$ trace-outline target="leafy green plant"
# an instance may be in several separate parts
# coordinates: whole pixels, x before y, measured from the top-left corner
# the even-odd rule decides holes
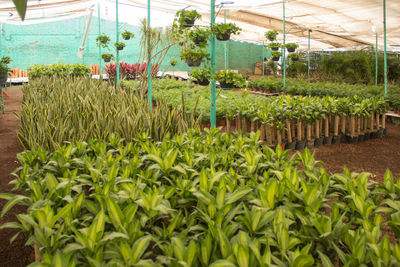
[[[278,35],[278,32],[276,30],[272,30],[270,31],[269,31],[265,33],[265,38],[266,36],[267,40],[271,41],[275,41]]]
[[[66,64],[56,63],[58,64],[45,65],[35,64],[28,68],[28,74],[30,79],[34,79],[44,77],[48,78],[53,76],[60,77],[83,77],[87,76],[91,74],[90,68],[83,64]]]
[[[10,62],[11,64],[11,58],[8,56],[4,56],[0,59],[0,63],[2,63],[8,65]]]
[[[177,65],[178,63],[179,62],[175,59],[173,59],[170,61],[170,65],[173,67]]]
[[[124,40],[130,40],[130,39],[135,37],[135,35],[133,33],[126,30],[121,34],[121,35]]]
[[[114,45],[117,49],[118,50],[124,50],[122,49],[126,46],[125,43],[121,42],[118,42],[114,43]]]
[[[285,48],[290,52],[294,52],[299,46],[298,44],[294,43],[287,43],[286,45],[285,43]]]
[[[109,62],[114,59],[114,55],[113,54],[105,53],[103,55],[102,53],[102,58],[105,62]]]
[[[207,44],[207,42],[210,37],[210,32],[208,29],[204,29],[198,28],[195,30],[190,31],[189,36],[192,41],[197,45],[201,47],[205,47]]]
[[[184,50],[186,49],[181,50],[180,58],[188,63],[188,65],[199,66],[201,62],[204,58],[209,58],[209,55],[206,49],[202,48],[203,49],[190,49]]]
[[[199,84],[204,85],[208,85],[210,80],[211,70],[211,69],[207,68],[209,69],[203,68],[199,68],[201,69],[194,69],[191,74],[192,77],[196,79]]]
[[[227,69],[223,70],[222,70],[215,73],[215,79],[221,83],[221,87],[226,88],[232,88],[233,86],[239,88],[243,87],[245,84],[245,80],[243,76]]]
[[[231,34],[239,34],[242,29],[237,26],[236,24],[232,23],[215,23],[217,24],[213,24],[211,28],[211,32],[216,35],[216,38],[221,41],[226,41],[230,39]]]
[[[184,10],[179,10],[176,14],[177,20],[179,23],[181,27],[189,27],[193,26],[196,20],[201,18],[202,16],[195,10],[190,10],[182,9]]]
[[[109,37],[110,36],[104,35],[99,35],[98,37],[97,35],[96,42],[98,47],[107,48],[108,48],[108,45],[111,40]]]
[[[272,42],[268,44],[268,47],[272,49],[273,51],[277,51],[281,46],[281,44],[277,42]]]
[[[297,53],[292,53],[288,55],[288,59],[292,60],[293,61],[298,61],[300,57],[301,56]]]
[[[278,61],[279,59],[282,55],[282,53],[280,52],[275,51],[271,53],[271,56],[274,61]]]

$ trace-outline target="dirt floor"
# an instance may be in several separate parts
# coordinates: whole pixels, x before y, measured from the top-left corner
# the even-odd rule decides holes
[[[366,171],[376,174],[375,180],[382,181],[383,175],[386,169],[390,169],[396,177],[400,177],[400,127],[388,123],[388,136],[378,139],[374,139],[356,144],[339,144],[321,147],[313,150],[318,160],[322,160],[326,169],[331,172],[342,172],[344,166],[350,167],[351,171],[359,172]],[[16,136],[19,121],[13,113],[19,111],[20,103],[22,96],[21,87],[12,87],[6,90],[11,98],[5,100],[5,104],[6,114],[0,114],[0,192],[10,192],[12,188],[8,183],[14,178],[9,174],[18,167],[16,155],[23,150]],[[20,235],[10,246],[9,239],[17,232],[14,230],[4,229],[0,231],[0,266],[11,266],[15,267],[28,265],[34,258],[33,248],[24,246],[26,241],[24,237]],[[25,207],[15,207],[0,220],[0,224],[15,220],[14,214],[24,212]],[[5,201],[0,201],[0,211],[5,203]]]

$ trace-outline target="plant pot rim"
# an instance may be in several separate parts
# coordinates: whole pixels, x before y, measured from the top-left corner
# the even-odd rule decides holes
[[[186,59],[186,63],[187,63],[189,67],[196,67],[200,66],[202,59],[202,58],[196,60],[195,61],[191,59]]]
[[[296,48],[287,48],[288,52],[295,52]]]
[[[117,46],[117,50],[123,50],[124,48],[125,47]]]
[[[104,62],[110,62],[111,60],[111,58],[104,58]]]
[[[126,40],[130,40],[130,38],[132,37],[128,36],[122,39]]]

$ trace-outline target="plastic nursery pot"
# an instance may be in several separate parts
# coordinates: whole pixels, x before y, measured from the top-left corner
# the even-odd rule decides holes
[[[225,127],[226,125],[226,120],[224,119],[220,119],[218,120],[217,121],[217,127]]]
[[[328,137],[324,137],[324,139],[323,144],[327,145],[331,145],[332,143],[333,136],[326,136]]]
[[[288,52],[295,52],[296,48],[287,48]]]
[[[296,142],[291,142],[286,144],[286,149],[294,150],[296,147]]]
[[[204,131],[205,128],[211,128],[211,124],[209,123],[205,123],[207,124],[201,124],[201,131]]]
[[[306,147],[310,149],[314,148],[315,140],[316,139],[310,139],[312,140],[307,140],[306,143]]]
[[[104,61],[105,62],[107,63],[111,61],[111,59],[109,58],[105,58]]]
[[[274,51],[278,51],[279,49],[279,47],[271,47],[271,50]]]
[[[316,138],[314,143],[314,147],[319,147],[323,145],[323,139],[325,138],[321,137],[320,138]]]
[[[346,136],[347,140],[348,143],[350,144],[354,144],[358,143],[358,136],[353,137],[349,136]]]
[[[189,67],[196,67],[200,66],[202,60],[201,58],[196,60],[195,61],[189,58],[190,59],[186,59],[186,63],[187,63]]]
[[[302,141],[297,141],[296,144],[295,149],[298,150],[303,150],[305,148],[306,140],[300,140]]]
[[[4,75],[0,75],[0,86],[4,86],[6,83],[8,77],[7,74],[2,74]]]
[[[358,142],[363,142],[365,139],[365,135],[363,134],[361,135],[359,135],[358,138]]]
[[[193,26],[195,21],[195,19],[191,20],[187,19],[184,19],[184,23],[183,26],[188,28]]]
[[[120,51],[124,49],[124,47],[122,46],[118,46],[117,49],[118,50]]]
[[[279,61],[280,57],[279,55],[279,57],[275,56],[271,58],[274,60],[272,61]]]
[[[370,133],[365,133],[364,136],[364,141],[366,141],[370,139]]]
[[[202,81],[198,81],[198,84],[202,86],[207,86],[211,83],[210,82],[209,80],[206,80]]]
[[[384,130],[383,128],[383,136],[386,136],[388,133],[388,131],[386,127]]]
[[[220,81],[220,86],[222,89],[229,90],[234,88],[234,84],[229,84],[221,82]]]
[[[299,61],[299,58],[291,58],[292,61],[295,62]]]
[[[379,129],[377,132],[377,138],[382,138],[384,134],[384,129]]]
[[[122,39],[126,40],[130,40],[130,38],[132,37],[128,36]]]
[[[217,40],[222,41],[228,41],[230,38],[230,34],[224,34],[221,36],[216,36]]]

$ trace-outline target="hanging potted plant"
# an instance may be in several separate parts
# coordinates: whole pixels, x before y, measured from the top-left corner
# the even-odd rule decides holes
[[[277,42],[273,42],[267,45],[269,46],[267,47],[271,48],[272,51],[278,51],[281,46],[281,44]]]
[[[122,42],[116,42],[114,45],[117,49],[118,50],[120,51],[123,50],[126,45]]]
[[[176,15],[178,19],[177,19],[180,25],[184,27],[192,27],[197,19],[200,19],[202,16],[195,10],[179,10],[176,14]]]
[[[189,33],[189,37],[197,46],[201,47],[205,47],[207,46],[207,42],[210,36],[210,31],[207,29],[203,29],[199,28],[195,30],[193,30]]]
[[[232,23],[219,23],[212,25],[211,32],[216,35],[217,40],[222,41],[226,41],[230,39],[231,34],[239,34],[241,30],[241,28],[237,27],[236,24]]]
[[[10,57],[6,56],[5,56],[1,58],[0,63],[0,86],[4,86],[6,84],[8,76],[10,72],[10,67],[9,69],[8,65],[11,61]]]
[[[172,59],[170,62],[170,65],[173,67],[175,67],[178,63],[176,59]]]
[[[110,38],[106,35],[99,35],[98,37],[97,35],[96,42],[98,47],[107,48],[108,46],[109,41],[110,43]]]
[[[239,88],[243,87],[245,84],[245,80],[243,76],[234,72],[226,69],[216,72],[215,77],[216,80],[220,82],[220,85],[222,89],[226,89]]]
[[[109,54],[105,53],[106,54],[102,54],[102,58],[105,62],[109,62],[114,59],[114,55],[113,54]]]
[[[293,53],[288,55],[288,59],[289,59],[294,62],[299,61],[300,56],[299,55],[298,53]]]
[[[211,72],[209,68],[208,69],[204,68],[198,68],[200,69],[195,69],[191,74],[192,77],[196,79],[199,85],[205,86],[209,85],[210,81],[210,74]]]
[[[288,51],[289,52],[295,52],[295,51],[299,46],[298,44],[294,43],[289,43],[285,45],[285,47]]]
[[[135,35],[132,33],[126,30],[121,34],[121,35],[124,40],[131,40],[129,39],[134,38]]]
[[[265,33],[265,38],[266,36],[267,40],[271,41],[271,42],[276,40],[278,33],[276,30],[272,30],[270,31],[269,31]]]
[[[275,51],[271,53],[272,59],[274,61],[279,61],[280,58],[282,54],[280,53],[282,52],[277,52]]]
[[[205,57],[208,55],[206,49],[199,49],[195,50],[189,49],[191,50],[182,51],[180,56],[182,60],[186,61],[187,65],[191,67],[196,67],[200,66],[201,63],[204,57]]]

